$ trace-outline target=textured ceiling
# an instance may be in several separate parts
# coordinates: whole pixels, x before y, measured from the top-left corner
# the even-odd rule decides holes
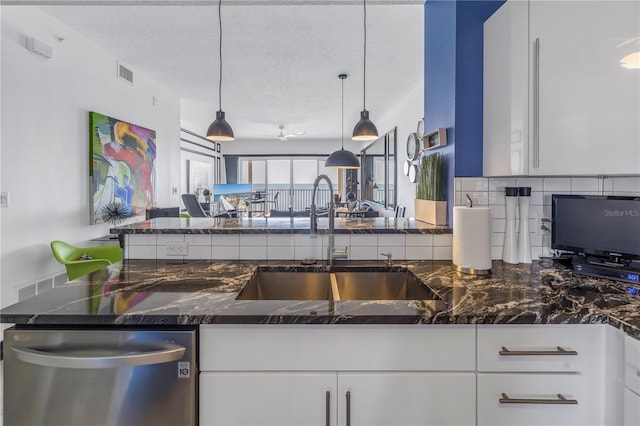
[[[223,32],[223,68],[222,107],[238,139],[248,140],[269,138],[278,135],[278,125],[285,125],[285,132],[307,132],[298,138],[301,142],[340,137],[341,86],[337,74],[345,72],[350,76],[344,82],[345,104],[345,134],[348,138],[363,106],[363,3],[350,1],[223,1],[222,10]],[[134,70],[143,70],[155,80],[169,87],[182,99],[183,111],[182,123],[191,130],[204,134],[218,107],[218,29],[217,2],[198,1],[173,2],[167,1],[105,2],[85,0],[80,7],[75,1],[43,2],[42,9],[111,52]],[[389,1],[367,2],[367,82],[366,105],[374,121],[383,117],[414,88],[421,83],[423,76],[423,1]]]

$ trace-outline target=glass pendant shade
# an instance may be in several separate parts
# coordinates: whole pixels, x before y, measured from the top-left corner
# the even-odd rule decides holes
[[[225,112],[219,109],[216,113],[216,117],[209,127],[207,131],[207,139],[220,142],[227,141],[232,141],[235,139],[233,131],[230,125],[225,119]]]
[[[352,139],[358,141],[369,141],[374,140],[378,138],[378,132],[376,127],[369,117],[369,112],[365,109],[361,111],[361,117],[359,121],[355,126],[353,130]]]
[[[350,169],[355,169],[360,168],[360,163],[356,155],[350,151],[345,150],[343,148],[334,152],[329,156],[325,162],[325,167],[334,167]]]

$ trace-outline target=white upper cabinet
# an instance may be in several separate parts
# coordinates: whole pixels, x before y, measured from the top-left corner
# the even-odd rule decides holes
[[[621,61],[626,55],[640,50],[640,1],[526,1],[510,0],[485,23],[484,108],[484,174],[488,176],[509,175],[553,175],[640,174],[640,69],[623,68]]]

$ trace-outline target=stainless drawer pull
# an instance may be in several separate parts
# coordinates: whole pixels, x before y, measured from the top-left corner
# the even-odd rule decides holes
[[[351,424],[351,392],[347,390],[346,395],[346,426],[350,426]]]
[[[327,390],[326,393],[326,401],[325,399],[326,407],[326,414],[325,412],[326,418],[326,426],[330,426],[330,405],[331,395],[329,390]]]
[[[502,346],[499,355],[510,356],[514,355],[517,356],[543,355],[578,355],[577,351],[571,350],[566,350],[562,347],[558,346],[556,350],[546,351],[548,350],[539,350],[541,351],[532,350],[514,351],[510,350],[504,346]]]
[[[506,393],[502,393],[502,398],[498,399],[500,403],[530,404],[578,404],[578,401],[574,399],[569,399],[565,398],[562,394],[558,393],[557,395],[558,399],[548,399],[526,398],[510,398]]]

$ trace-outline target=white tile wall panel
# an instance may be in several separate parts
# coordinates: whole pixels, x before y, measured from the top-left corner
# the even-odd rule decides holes
[[[267,246],[267,260],[288,260],[295,259],[295,247],[292,245],[288,246]]]
[[[617,178],[603,178],[602,181],[601,185],[601,189],[603,192],[603,194],[608,195],[613,193],[614,189],[614,182]]]
[[[350,250],[350,260],[364,260],[379,259],[379,253],[377,245],[375,246],[352,246]]]
[[[372,234],[353,234],[351,237],[351,246],[372,247],[376,247],[378,243],[378,235]]]
[[[404,247],[406,243],[405,234],[379,234],[378,237],[378,243],[377,241],[378,246],[399,246]]]
[[[500,218],[496,219],[492,219],[491,222],[491,226],[492,232],[506,232],[506,219]]]
[[[434,246],[433,251],[433,259],[436,260],[452,260],[452,247],[450,246],[446,247],[442,247]]]
[[[383,253],[391,253],[393,259],[398,260],[402,260],[406,259],[406,251],[405,246],[378,246],[378,254],[377,258],[381,260],[386,260],[386,257],[381,254]]]
[[[185,234],[185,241],[189,243],[189,246],[212,246],[212,235],[208,234]]]
[[[326,260],[326,252],[322,246],[305,246],[295,245],[295,260],[304,260],[308,258],[319,260]]]
[[[239,260],[267,260],[267,248],[265,244],[261,246],[240,246],[239,251]]]
[[[212,249],[211,245],[205,246],[207,245],[190,245],[189,248],[188,255],[183,257],[184,259],[193,260],[212,260]]]
[[[466,205],[466,200],[467,202],[466,196],[467,194],[471,197],[474,206],[485,206],[489,205],[489,191],[481,192],[469,192],[461,191],[463,192],[461,200],[462,200],[461,205]]]
[[[498,246],[500,247],[491,247],[491,258],[494,260],[498,260],[502,259],[502,256],[503,246]]]
[[[159,246],[164,245],[168,243],[175,242],[181,242],[185,241],[185,234],[158,234],[156,244]]]
[[[294,234],[294,246],[311,246],[322,245],[323,235],[321,234],[317,234],[313,237],[309,234]]]
[[[212,234],[212,244],[215,246],[239,246],[239,234]]]
[[[271,247],[276,246],[284,247],[289,246],[293,247],[295,243],[294,234],[267,234],[267,246]]]
[[[595,192],[597,193],[600,189],[600,185],[601,179],[593,177],[594,178],[587,178],[585,177],[581,178],[571,178],[571,193],[580,192]]]
[[[231,246],[218,245],[214,245],[212,248],[211,255],[213,260],[237,260],[240,258],[239,251],[239,245]]]
[[[543,184],[543,178],[520,177],[516,178],[516,179],[516,185],[514,186],[521,187],[531,187],[531,191],[544,191]]]
[[[433,234],[407,234],[405,238],[406,246],[433,246]]]
[[[241,234],[239,242],[240,246],[267,246],[267,234]]]
[[[334,237],[334,245],[337,247],[351,246],[351,235],[349,234],[335,234]],[[328,241],[329,237],[327,234],[323,234],[322,237],[322,243],[325,247],[328,245]]]
[[[405,254],[406,260],[433,260],[433,246],[407,246],[405,249]]]
[[[503,191],[501,192],[489,192],[489,205],[506,205],[506,199],[505,192]]]
[[[452,234],[434,234],[434,247],[438,246],[439,247],[447,247],[445,246],[451,247],[452,245],[453,238]]]
[[[490,215],[491,219],[505,219],[506,217],[506,206],[504,205],[490,205]]]
[[[560,192],[567,192],[567,193],[571,191],[571,178],[565,178],[545,177],[543,185],[545,192],[553,191]]]
[[[157,254],[157,245],[149,246],[132,245],[127,248],[128,253],[127,254],[129,259],[155,259]]]
[[[473,178],[461,178],[461,191],[470,191],[474,192],[483,191],[489,191],[489,179],[482,177],[475,177]]]
[[[491,246],[498,246],[502,247],[504,244],[505,233],[503,232],[492,232],[491,237]]]
[[[544,194],[546,193],[539,191],[532,191],[530,197],[530,205],[534,206],[537,205],[543,205],[544,203]]]
[[[493,178],[489,179],[489,191],[501,192],[504,194],[506,187],[516,187],[516,178],[514,177],[512,178]]]
[[[613,178],[613,189],[616,193],[621,192],[630,192],[636,194],[640,194],[640,177],[635,177],[619,178],[615,177],[617,178]]]
[[[128,245],[145,246],[157,245],[157,234],[128,234]]]

